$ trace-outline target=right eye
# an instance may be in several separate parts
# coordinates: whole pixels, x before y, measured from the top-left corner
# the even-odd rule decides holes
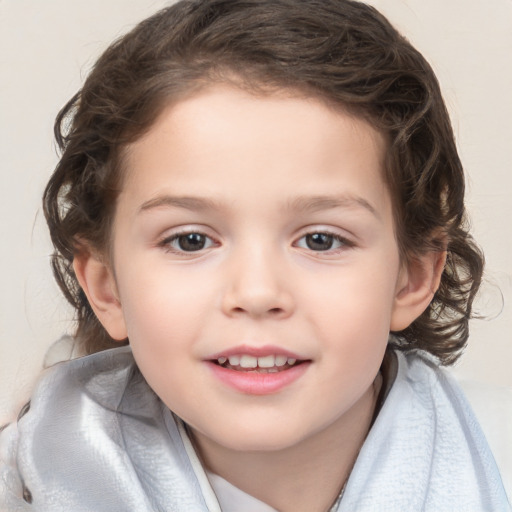
[[[175,234],[164,239],[160,244],[163,247],[170,251],[170,252],[183,253],[197,252],[208,248],[214,245],[215,243],[211,238],[204,234],[199,232],[188,232],[182,233]]]
[[[354,246],[353,242],[337,234],[326,231],[313,231],[299,238],[295,244],[298,247],[321,253],[338,253],[349,248]]]

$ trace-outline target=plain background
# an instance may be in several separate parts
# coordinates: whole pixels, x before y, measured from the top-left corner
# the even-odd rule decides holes
[[[0,276],[0,423],[12,418],[29,393],[48,346],[71,328],[72,315],[53,282],[49,265],[50,244],[40,206],[42,191],[57,161],[52,138],[53,120],[61,107],[78,89],[97,56],[112,40],[168,2],[158,0],[0,0],[0,225],[1,229]],[[484,249],[487,258],[486,281],[477,306],[488,319],[473,321],[470,342],[466,353],[454,370],[458,378],[498,388],[512,387],[512,159],[512,0],[373,0],[368,2],[383,11],[432,64],[441,83],[454,126],[462,159],[468,174],[468,205],[476,238]]]

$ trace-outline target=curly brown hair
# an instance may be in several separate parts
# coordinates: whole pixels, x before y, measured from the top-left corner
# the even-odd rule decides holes
[[[76,336],[87,354],[117,345],[98,322],[74,274],[72,260],[84,243],[107,255],[117,195],[122,187],[123,149],[150,128],[164,106],[213,83],[230,81],[254,91],[292,89],[342,107],[369,121],[388,138],[385,178],[393,200],[397,238],[402,257],[406,262],[428,251],[447,249],[447,260],[438,289],[429,307],[412,325],[391,337],[391,343],[402,350],[423,349],[435,355],[444,364],[453,364],[466,344],[473,300],[480,284],[484,259],[468,232],[464,203],[464,176],[449,118],[434,72],[419,52],[373,7],[351,0],[182,0],[140,23],[132,31],[112,44],[97,62],[83,86],[56,117],[55,136],[63,155],[44,192],[44,210],[54,245],[53,270],[60,287],[78,314]]]

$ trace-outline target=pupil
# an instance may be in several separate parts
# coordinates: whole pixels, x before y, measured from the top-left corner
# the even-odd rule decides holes
[[[333,236],[328,234],[322,233],[315,233],[306,236],[306,243],[309,249],[319,251],[324,251],[328,250],[332,248],[333,240]]]
[[[197,251],[203,249],[205,245],[205,236],[198,233],[191,233],[184,235],[180,236],[178,240],[180,248],[185,251]]]

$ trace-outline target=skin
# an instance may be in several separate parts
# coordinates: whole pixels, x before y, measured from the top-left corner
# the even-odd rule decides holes
[[[111,262],[89,250],[75,258],[75,271],[100,321],[115,339],[129,338],[135,359],[146,379],[165,404],[188,423],[194,442],[206,466],[242,489],[281,511],[324,511],[333,502],[350,471],[369,428],[380,384],[379,373],[390,330],[405,329],[427,306],[437,288],[443,257],[430,252],[407,269],[401,264],[394,229],[390,196],[381,175],[386,141],[368,123],[316,100],[283,92],[259,97],[226,85],[216,85],[165,109],[150,130],[127,149],[125,182],[116,207]],[[300,377],[277,392],[261,395],[240,392],[217,379],[208,362],[212,356],[241,345],[252,347],[271,346],[297,354],[308,365]],[[198,233],[203,249],[184,251],[184,233]],[[309,245],[314,234],[328,234],[323,248]]]

